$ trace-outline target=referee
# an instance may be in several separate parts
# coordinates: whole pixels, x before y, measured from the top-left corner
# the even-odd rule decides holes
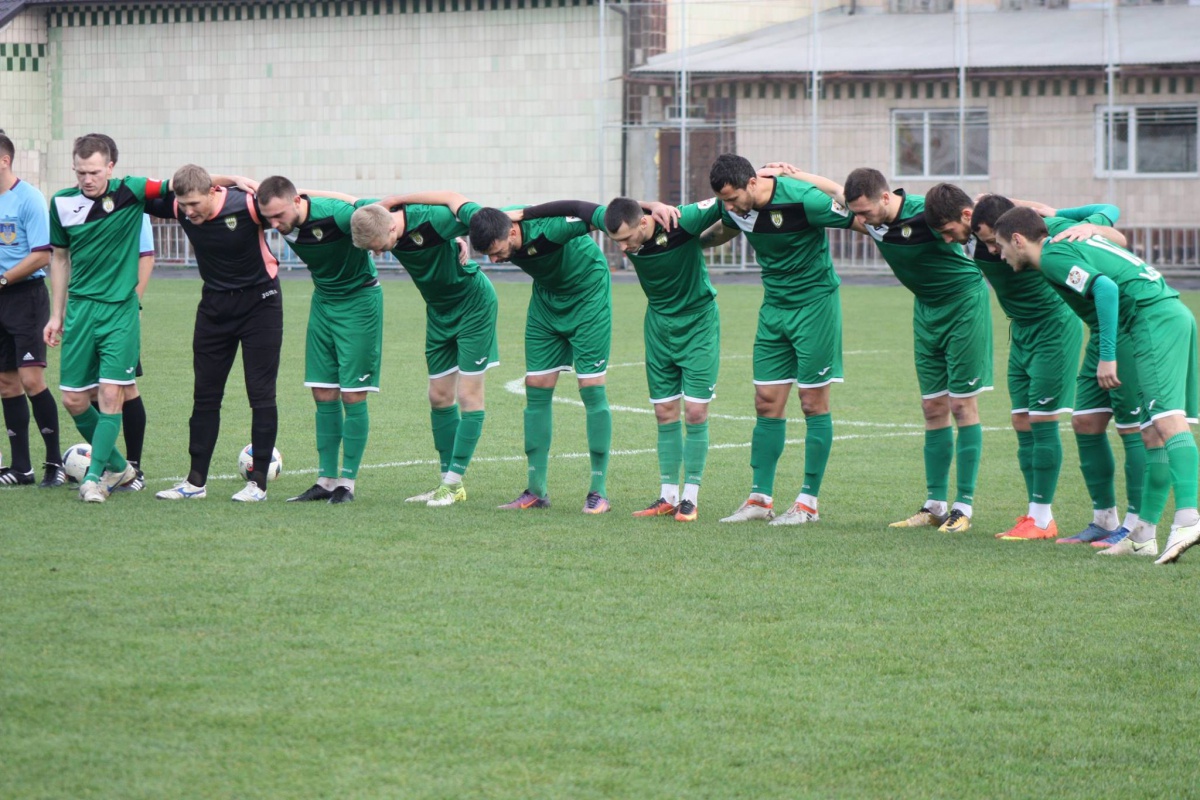
[[[217,186],[205,168],[189,164],[180,168],[171,179],[167,195],[147,205],[148,214],[177,220],[193,247],[204,287],[197,310],[193,341],[194,389],[189,441],[190,471],[185,482],[156,494],[159,499],[176,500],[205,498],[207,477],[220,426],[220,411],[226,382],[240,344],[246,388],[252,413],[251,432],[253,467],[248,484],[231,498],[237,502],[254,502],[266,500],[267,471],[275,445],[278,426],[276,388],[283,329],[283,313],[277,260],[267,246],[254,195],[238,188]]]

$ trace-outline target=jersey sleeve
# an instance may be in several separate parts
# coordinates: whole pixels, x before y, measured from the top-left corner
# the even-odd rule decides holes
[[[463,222],[446,206],[435,206],[415,204],[405,207],[405,221],[406,229],[414,229],[424,222],[430,224],[439,235],[448,240],[469,234],[469,225]]]
[[[42,251],[50,249],[50,224],[48,210],[45,199],[40,192],[33,190],[25,193],[26,197],[21,207],[21,216],[28,244],[31,252]]]
[[[1117,206],[1109,204],[1094,204],[1078,207],[1058,209],[1055,216],[1071,220],[1109,226],[1115,225],[1120,216],[1120,211]]]
[[[175,206],[175,196],[173,192],[168,191],[161,197],[147,202],[145,206],[146,213],[154,217],[166,219],[176,219]]]
[[[809,222],[814,227],[837,228],[848,228],[854,223],[854,217],[847,208],[814,186],[809,185],[803,197],[805,212]]]
[[[473,202],[468,202],[460,206],[456,215],[458,220],[463,224],[469,226],[471,220],[475,214],[479,212],[483,207],[478,204]]]
[[[344,233],[351,234],[351,218],[354,211],[361,205],[368,205],[371,201],[360,200],[353,204],[337,199],[331,199],[331,215],[338,228]]]
[[[550,240],[561,244],[565,244],[575,238],[588,235],[590,231],[590,226],[588,222],[577,217],[561,217],[544,220],[545,224],[543,232]]]
[[[139,242],[139,256],[151,256],[155,254],[154,240],[151,219],[149,214],[143,214]]]
[[[60,195],[57,194],[52,197],[51,204],[51,210],[49,223],[50,231],[50,242],[52,247],[56,248],[65,249],[69,248],[69,240],[65,229],[57,212],[58,207],[57,200]]]
[[[1042,254],[1041,269],[1047,280],[1072,290],[1083,296],[1087,296],[1095,277],[1101,273],[1097,272],[1081,258],[1077,258],[1071,250],[1049,253],[1045,247]]]
[[[139,200],[146,201],[156,199],[165,195],[169,188],[168,181],[155,180],[139,177],[125,177],[124,182]]]
[[[723,219],[722,208],[715,197],[700,202],[681,207],[678,223],[682,228],[696,237],[717,222]]]

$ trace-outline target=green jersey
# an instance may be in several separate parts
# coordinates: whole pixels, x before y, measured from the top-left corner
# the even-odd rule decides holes
[[[855,218],[842,206],[811,184],[784,176],[775,178],[771,199],[766,205],[743,216],[732,214],[722,206],[721,219],[725,226],[741,230],[755,250],[764,289],[763,303],[781,308],[798,308],[835,290],[840,283],[831,260],[825,228],[850,228]]]
[[[344,297],[377,280],[377,272],[370,253],[353,247],[350,232],[350,220],[354,210],[359,206],[369,204],[370,200],[361,200],[353,205],[339,199],[303,196],[309,205],[307,219],[284,236],[290,247],[309,269],[316,291],[327,297]]]
[[[548,218],[524,220],[519,223],[522,239],[522,245],[513,251],[510,258],[511,262],[534,279],[535,288],[549,295],[567,297],[598,290],[609,285],[610,278],[607,260],[597,244],[589,236],[589,223],[574,217],[552,217]],[[476,203],[465,203],[458,211],[458,218],[469,225],[470,219],[481,209]],[[510,206],[503,210],[517,210],[523,206]]]
[[[976,241],[974,260],[991,285],[1002,308],[1009,319],[1019,323],[1032,323],[1043,319],[1063,310],[1063,300],[1050,284],[1034,270],[1015,271],[997,255],[991,254],[983,243]],[[1050,217],[1044,218],[1052,238],[1065,229],[1084,222],[1100,225],[1110,225],[1115,221],[1102,214],[1093,214],[1078,220],[1073,217]],[[1094,305],[1077,296],[1072,299],[1090,308],[1090,319],[1072,303],[1071,308],[1091,327],[1095,327],[1095,314]],[[1062,213],[1070,213],[1071,209],[1064,209]]]
[[[982,274],[971,258],[967,257],[959,244],[945,242],[939,233],[931,229],[924,216],[924,196],[909,195],[898,189],[893,193],[901,198],[902,206],[895,220],[879,226],[866,225],[867,230],[895,275],[922,303],[932,306],[943,305],[972,292],[983,279]]]
[[[1159,272],[1130,252],[1097,236],[1080,242],[1053,242],[1046,238],[1041,255],[1041,272],[1045,279],[1094,331],[1099,330],[1094,300],[1089,297],[1096,278],[1102,275],[1116,283],[1119,292],[1118,325],[1121,332],[1129,332],[1138,309],[1178,296],[1178,292],[1167,285]]]
[[[473,260],[464,265],[459,262],[460,253],[456,237],[469,235],[469,227],[458,219],[447,207],[416,204],[403,206],[405,228],[391,252],[409,274],[429,307],[441,311],[453,309],[469,294],[478,279],[479,267]]]
[[[50,238],[52,246],[70,250],[71,274],[68,290],[70,296],[110,303],[124,302],[135,292],[138,279],[139,244],[146,201],[156,199],[164,193],[163,182],[134,177],[109,180],[107,191],[101,197],[94,199],[84,196],[78,187],[58,191],[52,198],[50,218]]]
[[[714,197],[701,202],[680,207],[680,216],[674,229],[669,232],[656,223],[653,235],[635,252],[626,253],[634,268],[648,301],[648,306],[661,315],[679,315],[696,313],[713,302],[716,292],[710,281],[699,235],[721,218],[721,206]],[[601,206],[593,213],[592,226],[603,230],[606,207]]]

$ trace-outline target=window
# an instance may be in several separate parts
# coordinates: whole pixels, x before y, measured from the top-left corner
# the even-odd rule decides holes
[[[965,165],[960,165],[959,111],[955,110],[894,110],[893,115],[893,135],[895,162],[893,173],[897,178],[949,178],[961,176],[982,178],[988,175],[988,125],[986,109],[967,109],[965,116]]]
[[[1157,106],[1114,106],[1110,114],[1107,106],[1097,106],[1096,145],[1096,174],[1101,177],[1115,176],[1172,177],[1198,174],[1197,105],[1161,105]]]

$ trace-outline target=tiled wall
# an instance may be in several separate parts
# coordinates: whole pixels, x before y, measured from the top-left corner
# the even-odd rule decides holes
[[[39,186],[44,178],[44,154],[48,145],[48,108],[49,70],[46,21],[45,13],[32,14],[28,13],[18,16],[0,31],[0,126],[13,141],[17,151],[13,169],[21,177]]]
[[[620,136],[599,134],[599,114],[619,118],[620,20],[611,14],[606,53],[608,72],[602,107],[597,7],[581,0],[500,0],[348,0],[203,7],[114,5],[69,12],[26,12],[45,19],[51,75],[47,82],[43,189],[49,192],[71,183],[70,148],[74,137],[93,130],[111,134],[121,147],[118,172],[167,177],[182,163],[197,162],[213,171],[263,176],[283,173],[303,186],[336,190],[361,196],[428,189],[455,189],[483,202],[536,201],[598,192],[600,171],[615,189]]]

